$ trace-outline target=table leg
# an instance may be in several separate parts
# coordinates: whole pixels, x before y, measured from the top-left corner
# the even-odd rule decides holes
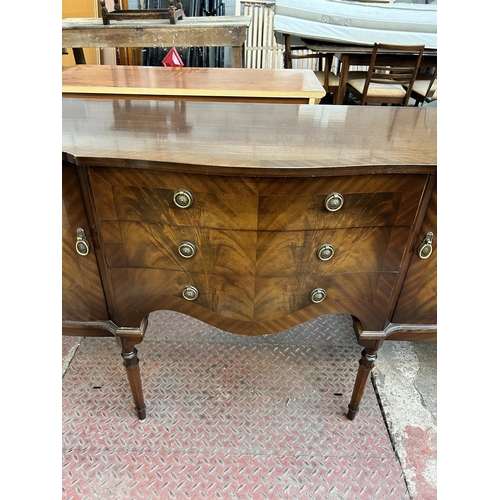
[[[359,362],[359,367],[350,403],[349,403],[347,416],[351,421],[356,417],[365,388],[371,371],[377,357],[377,352],[384,341],[376,341],[374,347],[365,347],[362,353],[362,356]]]
[[[339,104],[339,105],[343,104],[346,88],[350,65],[350,56],[347,54],[342,54],[339,59],[340,59],[340,66],[339,83],[338,92],[336,97],[335,104]]]
[[[233,67],[236,68],[243,68],[245,63],[245,44],[241,45],[243,46],[233,46],[232,49],[232,59]]]
[[[141,341],[132,342],[122,337],[115,337],[122,350],[121,355],[124,361],[124,364],[135,404],[135,409],[140,420],[144,420],[146,417],[146,411],[142,387],[139,365],[139,360],[137,354],[137,350],[134,345]]]
[[[83,48],[72,48],[75,61],[76,64],[86,64],[86,62]]]
[[[285,69],[291,69],[292,67],[291,54],[291,41],[289,33],[284,35],[285,39],[285,50],[283,56],[284,54],[284,65]]]
[[[327,53],[325,59],[326,59],[324,69],[324,83],[323,85],[326,92],[328,92],[329,86],[329,74],[331,70],[331,67],[333,58],[333,54],[329,53]]]

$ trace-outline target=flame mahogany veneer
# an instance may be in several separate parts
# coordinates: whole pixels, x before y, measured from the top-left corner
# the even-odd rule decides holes
[[[281,105],[85,99],[63,99],[62,183],[63,200],[63,334],[115,337],[120,346],[139,418],[146,416],[136,348],[147,332],[147,315],[156,310],[176,310],[235,334],[256,335],[276,333],[328,313],[352,314],[357,340],[364,349],[347,417],[354,419],[378,349],[386,339],[429,340],[436,338],[436,108]],[[417,255],[427,234],[432,232],[432,252],[427,259]],[[339,210],[328,211],[324,202],[333,192],[343,203]],[[178,190],[192,197],[192,205],[183,209],[176,204]],[[317,254],[321,245],[330,245],[331,259],[322,261]],[[178,249],[187,243],[194,255],[187,259]],[[317,303],[313,300],[326,293],[326,297]]]

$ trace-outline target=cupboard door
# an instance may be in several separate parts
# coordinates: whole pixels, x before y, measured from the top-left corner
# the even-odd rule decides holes
[[[417,247],[414,251],[403,287],[392,321],[394,323],[417,324],[437,324],[437,200],[437,191],[435,187],[432,195],[417,242]],[[423,258],[418,255],[419,247],[424,241],[428,232],[432,233],[432,251],[427,258]]]
[[[84,321],[107,320],[109,316],[93,246],[91,239],[91,234],[85,210],[80,186],[75,165],[63,163],[62,172],[62,311],[63,321]],[[78,230],[83,230],[80,251],[80,255],[76,249],[78,234]],[[88,243],[88,253],[84,255],[87,251],[86,247]]]

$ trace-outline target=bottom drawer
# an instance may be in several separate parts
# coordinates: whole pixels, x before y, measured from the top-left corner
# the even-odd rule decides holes
[[[370,329],[382,328],[387,314],[388,303],[398,273],[350,273],[327,275],[264,278],[219,276],[212,274],[183,273],[156,269],[132,268],[114,268],[110,270],[116,303],[117,319],[122,326],[136,326],[145,316],[156,310],[177,310],[202,320],[208,317],[203,311],[209,311],[234,322],[268,322],[308,309],[303,321],[321,314],[337,312],[347,312],[367,322],[366,327]],[[321,287],[326,293],[326,298],[318,304],[312,301],[310,292]],[[199,294],[194,300],[183,299],[183,288],[193,286]]]
[[[349,273],[326,275],[267,278],[258,278],[256,283],[254,319],[258,321],[269,320],[281,317],[303,309],[316,304],[311,300],[311,292],[317,289],[325,290],[326,296],[320,303],[325,306],[331,305],[330,312],[347,312],[363,319],[368,311],[372,317],[374,310],[381,320],[385,319],[392,289],[398,273],[368,273]],[[347,307],[344,311],[338,309],[343,304]]]
[[[199,292],[198,297],[191,302],[223,316],[233,319],[247,321],[253,319],[254,289],[254,278],[178,272],[158,269],[132,268],[111,268],[110,272],[114,291],[118,319],[121,325],[134,325],[151,312],[157,310],[178,309],[172,305],[172,298],[182,299],[183,289],[188,286],[194,286]]]

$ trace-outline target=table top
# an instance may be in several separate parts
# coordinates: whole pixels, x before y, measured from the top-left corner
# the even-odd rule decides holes
[[[171,24],[168,19],[141,19],[135,20],[125,19],[118,21],[111,21],[111,25],[104,25],[101,18],[66,18],[62,20],[62,30],[87,29],[101,29],[112,30],[124,28],[137,28],[142,29],[162,27],[163,28],[177,29],[185,27],[200,26],[204,27],[217,26],[236,26],[249,27],[251,20],[251,16],[209,16],[203,17],[187,17],[180,20],[175,24]]]
[[[318,40],[304,39],[300,39],[306,48],[315,52],[334,53],[371,54],[373,50],[373,46],[358,45],[350,44],[338,44],[330,42],[323,42]],[[424,56],[437,56],[437,49],[430,49],[426,48],[424,51]],[[379,49],[379,53],[388,53],[392,54],[395,53],[393,50]]]
[[[325,94],[324,88],[312,70],[229,68],[152,67],[119,65],[115,66],[103,65],[77,65],[62,70],[62,94],[75,94],[79,93],[90,94],[152,95],[247,97],[280,97],[321,99]]]
[[[427,173],[436,171],[437,155],[437,109],[423,107],[331,106],[231,103],[73,98],[62,99],[62,156],[80,164],[123,165],[123,160],[127,160],[127,165],[158,169],[178,169],[181,162],[184,171],[202,172],[215,174],[299,176],[324,175],[347,175],[353,172],[382,173],[401,171],[407,173]]]

